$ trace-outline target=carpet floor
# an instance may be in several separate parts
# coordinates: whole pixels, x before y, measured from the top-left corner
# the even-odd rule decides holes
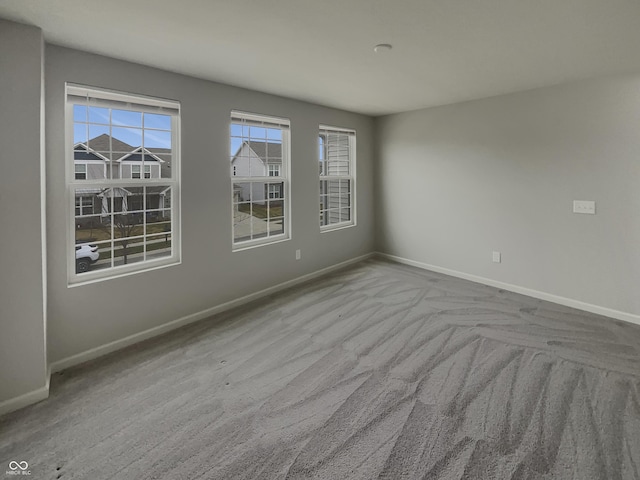
[[[474,479],[640,479],[640,327],[451,277],[373,259],[347,269],[52,376],[50,399],[0,418],[0,471],[11,461],[28,461],[32,478],[45,479]]]

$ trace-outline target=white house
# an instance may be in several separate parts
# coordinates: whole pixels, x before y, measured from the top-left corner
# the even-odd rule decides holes
[[[240,177],[280,177],[282,172],[282,143],[251,141],[243,142],[231,160],[231,167],[233,176]],[[264,187],[256,188],[255,183],[251,193],[251,184],[239,182],[234,188],[235,202],[247,202],[264,203],[266,199],[282,199],[282,182],[265,182]]]

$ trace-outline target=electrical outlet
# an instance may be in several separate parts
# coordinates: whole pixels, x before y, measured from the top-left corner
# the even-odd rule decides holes
[[[295,256],[296,260],[300,260],[301,258],[301,250],[299,249],[298,248],[295,252]]]
[[[501,263],[501,253],[496,251],[494,251],[492,255],[492,259],[494,263]]]
[[[596,210],[595,201],[583,201],[573,200],[573,213],[586,214],[595,214]]]

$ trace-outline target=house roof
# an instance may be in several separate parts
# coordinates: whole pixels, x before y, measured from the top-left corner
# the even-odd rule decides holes
[[[161,178],[171,178],[171,149],[163,148],[145,148],[144,153],[142,147],[135,147],[128,144],[106,134],[102,134],[88,141],[88,148],[86,143],[82,142],[74,144],[74,160],[106,160],[101,155],[111,152],[115,153],[113,161],[120,161],[126,159],[128,161],[141,161],[143,153],[152,154],[143,156],[145,161],[157,161],[161,162]]]
[[[106,134],[101,134],[99,136],[89,140],[88,144],[91,149],[98,152],[116,152],[129,153],[136,149],[136,147],[130,145]]]
[[[88,147],[83,143],[74,145],[74,160],[91,160],[104,161],[105,158],[95,153],[96,152],[89,151]]]
[[[163,161],[159,157],[155,155],[148,149],[140,147],[137,147],[133,152],[122,157],[118,161],[126,160],[127,161]]]
[[[232,161],[236,159],[246,144],[254,153],[257,156],[265,163],[282,163],[282,144],[273,142],[245,141],[233,157]]]

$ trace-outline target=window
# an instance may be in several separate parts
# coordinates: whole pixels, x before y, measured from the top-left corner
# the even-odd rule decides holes
[[[68,279],[71,284],[177,263],[180,259],[179,204],[179,106],[177,102],[83,87],[69,84],[67,88],[67,112],[68,171],[67,180],[69,204],[69,228],[72,245],[68,246]]]
[[[136,179],[140,179],[141,177],[141,166],[139,165],[132,165],[131,168],[131,174],[132,172],[131,178]],[[144,165],[144,178],[147,179],[151,178],[151,165]]]
[[[280,169],[281,165],[277,164],[271,164],[268,166],[269,170],[269,176],[272,177],[279,177],[280,175]]]
[[[233,203],[233,246],[235,250],[247,247],[269,243],[289,238],[289,182],[288,178],[289,164],[289,120],[233,111],[231,115],[230,138],[230,154]]]
[[[75,198],[75,214],[77,218],[85,216],[94,214],[93,203],[93,196],[79,196]]]
[[[281,197],[281,185],[279,184],[269,184],[268,187],[268,198],[271,199],[280,199]]]
[[[355,225],[355,166],[356,136],[355,131],[326,126],[320,126],[318,145],[319,161],[320,196],[320,225],[322,231],[348,226]]]
[[[78,180],[85,180],[87,177],[87,164],[78,163],[76,164],[75,165],[75,179]]]

